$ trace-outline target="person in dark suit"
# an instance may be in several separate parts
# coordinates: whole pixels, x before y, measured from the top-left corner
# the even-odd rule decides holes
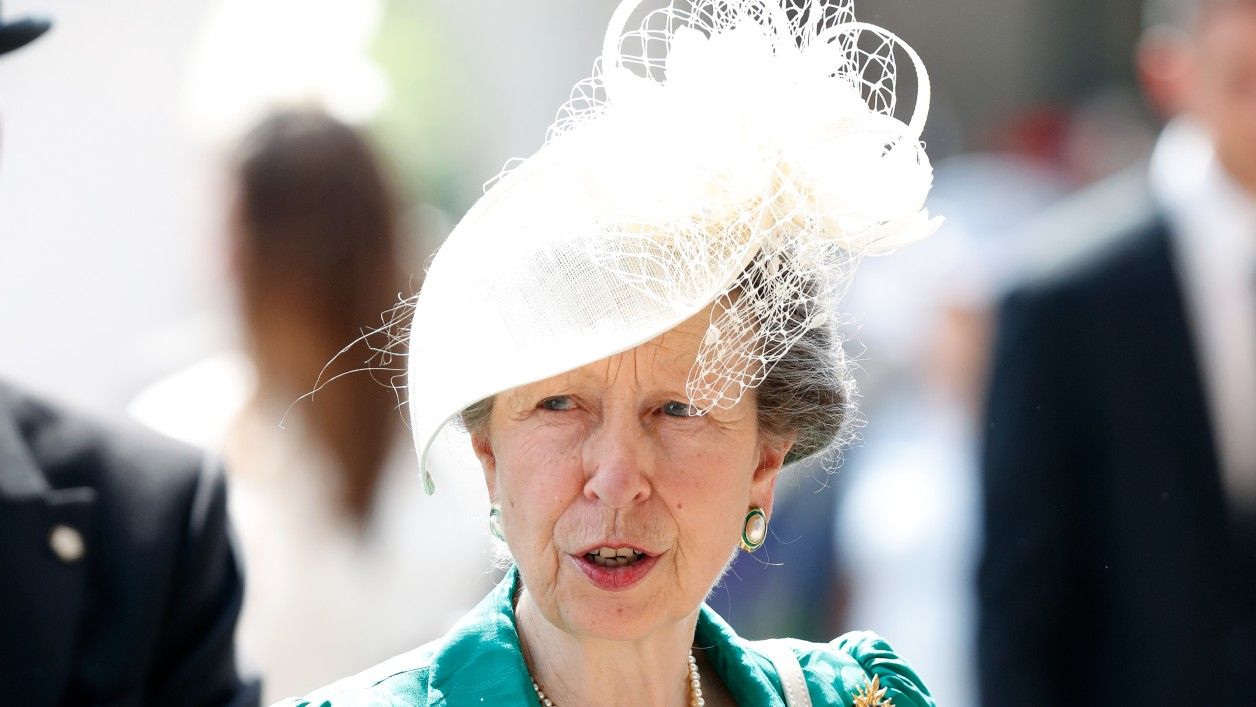
[[[28,707],[59,705],[167,705],[242,706],[258,704],[257,685],[242,682],[236,671],[232,636],[242,596],[241,578],[227,533],[223,475],[199,454],[153,435],[108,429],[0,383],[0,705]],[[48,22],[31,19],[7,22],[0,18],[0,54],[19,48],[48,30]]]
[[[1256,3],[1251,0],[1197,0],[1154,7],[1139,62],[1150,98],[1180,116],[1164,130],[1145,176],[1143,215],[1113,229],[1095,252],[1015,290],[1002,306],[988,394],[984,448],[985,547],[978,578],[980,599],[979,656],[983,704],[1031,707],[1063,705],[1256,705],[1256,339]]]
[[[226,531],[224,476],[216,469],[206,467],[202,456],[157,436],[106,429],[0,384],[0,566],[5,580],[0,581],[0,705],[257,705],[256,686],[242,683],[236,672],[232,638],[242,595],[241,578]]]

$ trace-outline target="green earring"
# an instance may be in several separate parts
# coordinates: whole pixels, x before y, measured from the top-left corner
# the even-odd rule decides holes
[[[493,504],[490,509],[489,518],[489,529],[492,536],[498,540],[505,541],[504,534],[502,529],[501,514],[501,509],[499,505]]]
[[[763,510],[757,506],[751,508],[746,515],[741,536],[740,548],[747,552],[753,552],[762,546],[766,539],[768,523],[767,518]]]

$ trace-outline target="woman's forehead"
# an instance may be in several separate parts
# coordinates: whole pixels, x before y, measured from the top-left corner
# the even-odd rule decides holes
[[[634,348],[536,383],[519,387],[516,391],[522,393],[539,388],[567,387],[592,384],[602,385],[631,384],[653,387],[663,386],[683,389],[696,359],[710,319],[709,313],[705,311],[656,337]]]

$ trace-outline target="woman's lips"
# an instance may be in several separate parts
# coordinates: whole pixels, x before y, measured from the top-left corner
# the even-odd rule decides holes
[[[615,553],[622,551],[630,551],[636,554],[653,555],[658,555],[659,553],[624,540],[616,539],[612,539],[590,545],[573,554],[580,555],[600,553],[606,552]]]
[[[652,569],[657,562],[659,556],[645,555],[631,564],[620,566],[604,566],[597,564],[588,554],[568,555],[594,586],[607,591],[620,591],[628,589],[643,579]]]

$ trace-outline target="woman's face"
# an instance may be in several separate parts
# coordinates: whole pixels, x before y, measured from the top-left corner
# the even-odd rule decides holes
[[[705,312],[661,336],[634,349],[565,374],[497,395],[487,427],[473,434],[473,444],[485,470],[490,495],[501,508],[503,531],[531,598],[551,623],[574,636],[630,641],[692,616],[738,547],[746,510],[758,505],[770,514],[775,479],[790,443],[760,432],[752,393],[735,406],[696,416],[687,403],[685,384],[710,318]],[[611,551],[630,556],[623,561],[594,559]]]

